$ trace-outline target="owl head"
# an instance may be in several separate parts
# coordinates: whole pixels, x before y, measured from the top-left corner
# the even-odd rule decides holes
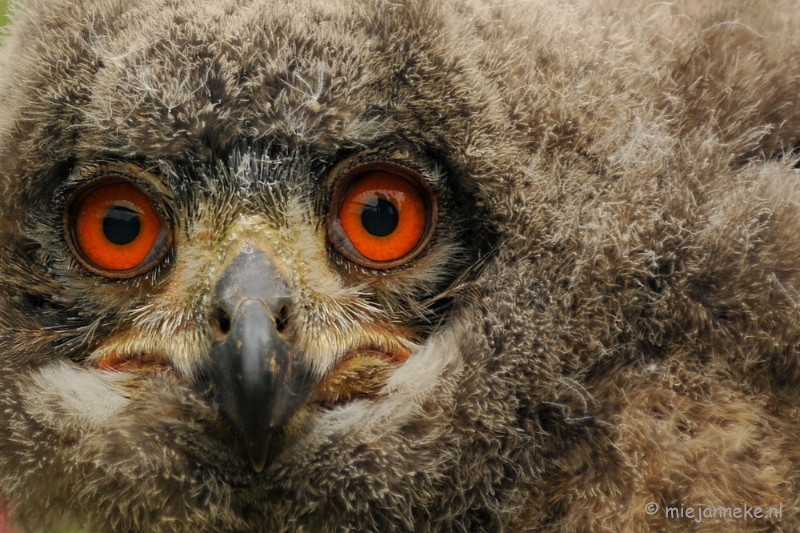
[[[275,531],[349,523],[361,532],[398,519],[412,529],[421,510],[442,504],[441,484],[462,486],[446,472],[465,456],[455,418],[472,427],[477,415],[456,415],[455,394],[486,396],[486,383],[468,387],[454,378],[476,372],[491,353],[485,340],[474,345],[477,294],[471,285],[490,260],[500,239],[492,202],[508,200],[517,167],[515,133],[493,83],[478,75],[463,56],[480,44],[466,38],[462,52],[452,54],[451,39],[461,39],[450,15],[434,5],[155,1],[136,5],[119,2],[36,2],[20,10],[4,46],[4,107],[0,116],[3,199],[2,405],[11,411],[2,419],[1,484],[21,523],[44,529],[73,521],[97,531]],[[477,359],[469,363],[459,347],[466,341]],[[370,499],[388,511],[384,519],[374,513]],[[337,518],[343,510],[362,518]]]

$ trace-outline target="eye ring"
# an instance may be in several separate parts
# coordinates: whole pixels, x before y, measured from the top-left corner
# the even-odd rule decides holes
[[[438,218],[438,207],[435,194],[426,180],[416,171],[397,163],[386,161],[375,161],[356,165],[338,178],[333,188],[330,206],[327,216],[327,237],[330,244],[347,259],[361,266],[378,270],[391,269],[408,263],[417,257],[425,250],[432,239]],[[358,224],[353,221],[354,213],[347,213],[348,205],[363,192],[381,202],[395,214],[395,225],[387,229],[392,231],[399,222],[399,230],[406,231],[401,208],[390,192],[386,198],[380,194],[374,194],[380,187],[371,187],[369,180],[384,178],[393,180],[395,192],[402,197],[409,196],[413,200],[410,204],[415,214],[421,215],[421,219],[410,224],[410,235],[403,237],[405,242],[390,244],[396,253],[382,252],[364,253],[364,246],[353,232],[353,227]],[[382,230],[368,238],[384,236]],[[365,219],[362,211],[358,225]]]
[[[150,271],[161,262],[172,246],[172,234],[168,225],[153,206],[152,196],[124,174],[110,173],[77,188],[68,198],[64,205],[63,218],[65,239],[69,249],[80,264],[92,273],[111,279],[128,279]]]

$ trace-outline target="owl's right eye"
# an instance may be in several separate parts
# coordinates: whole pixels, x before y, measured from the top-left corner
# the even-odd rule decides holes
[[[69,246],[78,261],[90,271],[106,277],[120,279],[130,278],[150,270],[156,266],[168,251],[171,243],[171,235],[166,224],[155,210],[147,193],[132,182],[120,177],[111,177],[78,189],[68,200],[65,212],[65,232]]]

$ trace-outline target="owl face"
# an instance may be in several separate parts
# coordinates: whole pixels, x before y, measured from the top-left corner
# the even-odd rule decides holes
[[[432,320],[441,319],[442,306],[434,302],[466,260],[466,249],[457,220],[463,216],[440,168],[409,152],[375,150],[350,156],[333,164],[301,153],[273,154],[253,147],[235,148],[227,163],[208,168],[170,164],[103,162],[77,167],[57,191],[51,212],[62,215],[41,221],[41,249],[57,251],[52,267],[66,290],[80,287],[80,294],[68,307],[92,332],[74,340],[69,360],[82,368],[123,374],[136,382],[165,371],[185,387],[210,387],[209,399],[220,404],[224,417],[241,436],[258,473],[275,450],[270,444],[290,420],[358,398],[380,397],[393,370],[404,363],[429,333]],[[450,222],[437,223],[440,202]]]
[[[110,523],[157,529],[178,519],[192,527],[229,528],[289,521],[286,499],[308,490],[294,505],[332,505],[331,494],[350,502],[352,482],[335,473],[348,467],[364,474],[396,455],[385,475],[401,476],[400,463],[435,461],[412,450],[441,430],[412,424],[440,378],[461,365],[451,322],[468,280],[495,239],[473,176],[503,170],[482,159],[486,147],[461,145],[501,132],[491,119],[481,130],[468,125],[492,106],[437,43],[446,37],[437,19],[421,7],[252,3],[180,5],[155,1],[106,13],[106,4],[54,5],[20,16],[18,35],[28,35],[30,24],[60,24],[56,47],[37,40],[35,69],[15,73],[18,84],[42,89],[19,93],[19,102],[5,111],[3,126],[21,132],[3,143],[7,261],[3,324],[5,403],[23,406],[4,427],[28,443],[2,442],[3,482],[23,521],[49,520],[71,509],[99,529]],[[15,489],[11,484],[13,464],[42,459]],[[130,494],[122,509],[100,494]],[[380,491],[368,484],[354,492],[378,498]],[[418,35],[422,17],[432,25]],[[37,124],[43,115],[54,125]]]

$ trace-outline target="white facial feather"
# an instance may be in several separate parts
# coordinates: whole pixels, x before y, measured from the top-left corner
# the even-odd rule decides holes
[[[115,425],[117,415],[131,402],[126,396],[122,384],[128,379],[123,373],[107,372],[77,366],[67,362],[57,361],[42,368],[31,377],[32,385],[26,396],[27,408],[32,415],[53,424],[66,425],[76,425],[98,429]]]

